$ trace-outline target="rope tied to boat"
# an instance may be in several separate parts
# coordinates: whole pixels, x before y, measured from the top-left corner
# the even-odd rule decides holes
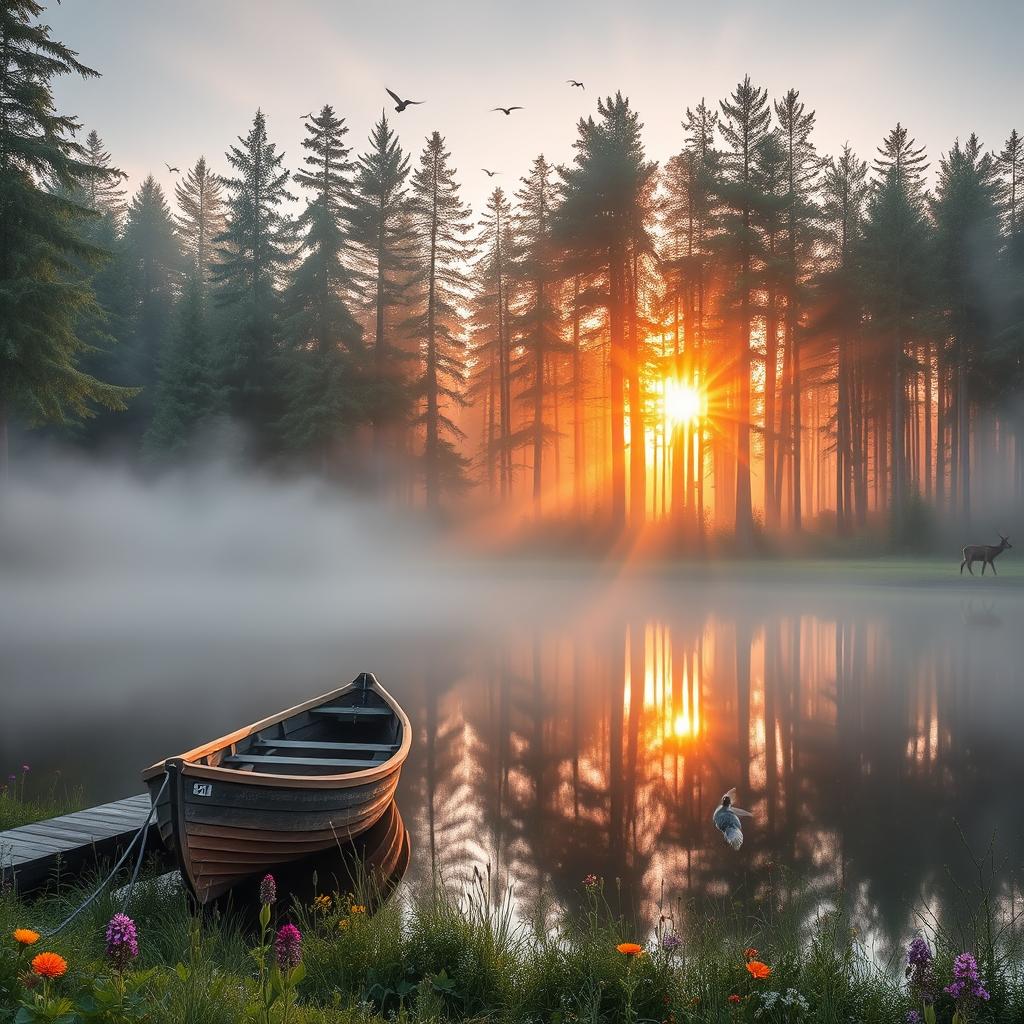
[[[135,863],[125,895],[119,910],[123,913],[129,905],[144,857],[148,832],[158,803],[166,790],[170,777],[165,775],[163,782],[155,798],[152,799],[150,809],[144,822],[134,835],[110,873],[81,905],[52,930],[44,933],[46,938],[51,938],[59,934],[87,908],[94,902],[116,876],[131,854],[136,842],[140,844]]]

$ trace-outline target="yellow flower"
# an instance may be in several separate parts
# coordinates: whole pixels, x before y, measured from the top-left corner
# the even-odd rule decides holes
[[[344,930],[349,927],[349,921],[343,918],[339,920],[338,925],[339,929]]]
[[[326,894],[320,894],[315,897],[313,901],[313,909],[318,912],[325,913],[330,910],[332,903],[332,899],[330,895]]]
[[[61,955],[51,952],[44,952],[37,955],[31,962],[32,972],[45,979],[55,979],[64,975],[67,970],[67,962]]]
[[[363,905],[359,905],[355,904],[351,907],[350,912],[352,914],[366,914],[366,907]]]
[[[27,928],[20,928],[15,930],[12,934],[14,941],[22,945],[31,945],[37,942],[40,937],[39,933]]]

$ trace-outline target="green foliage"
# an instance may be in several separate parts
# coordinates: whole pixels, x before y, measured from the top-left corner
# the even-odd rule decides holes
[[[465,349],[462,308],[470,288],[463,267],[470,254],[468,208],[463,204],[444,138],[436,131],[427,140],[413,177],[409,213],[414,239],[409,260],[420,310],[408,319],[403,328],[419,347],[421,371],[415,385],[423,409],[416,422],[424,428],[423,468],[427,507],[438,507],[443,492],[457,491],[466,486],[466,459],[459,453],[454,442],[464,437],[448,409],[466,406]]]
[[[289,173],[283,166],[283,155],[269,139],[264,114],[258,109],[249,133],[225,154],[236,175],[223,181],[228,191],[226,228],[217,238],[217,261],[214,273],[218,298],[225,308],[225,330],[221,333],[219,360],[232,414],[251,430],[258,450],[265,452],[273,447],[272,428],[280,413],[277,365],[280,337],[280,299],[278,291],[295,251],[294,223],[280,207],[293,198],[286,189]]]
[[[123,409],[131,392],[102,382],[80,368],[80,360],[89,349],[75,331],[80,318],[95,311],[95,300],[81,266],[99,263],[104,253],[83,239],[83,224],[94,214],[70,197],[96,173],[82,147],[73,141],[75,119],[55,113],[50,80],[64,73],[94,78],[97,73],[79,62],[72,51],[51,39],[47,28],[37,22],[43,6],[33,0],[11,0],[0,7],[0,64],[6,69],[0,81],[0,105],[4,110],[0,145],[0,349],[0,472],[6,460],[6,421],[12,414],[30,424],[63,423],[92,415],[97,404],[116,409]],[[40,187],[42,181],[53,183],[52,192]]]

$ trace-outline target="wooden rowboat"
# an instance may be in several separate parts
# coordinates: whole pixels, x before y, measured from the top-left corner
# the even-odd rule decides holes
[[[156,807],[157,822],[163,841],[176,857],[183,877],[198,901],[204,904],[227,891],[244,878],[271,870],[276,866],[349,841],[370,829],[386,812],[393,799],[401,770],[411,747],[411,725],[405,712],[370,673],[362,673],[352,683],[148,768],[142,774]]]

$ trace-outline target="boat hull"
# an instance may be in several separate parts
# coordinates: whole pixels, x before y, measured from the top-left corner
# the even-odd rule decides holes
[[[340,789],[324,790],[255,786],[240,782],[209,782],[190,771],[190,764],[171,761],[166,766],[167,785],[161,796],[162,776],[147,780],[152,799],[156,800],[157,822],[163,843],[174,851],[186,883],[200,904],[212,901],[250,875],[270,871],[274,867],[349,842],[374,826],[393,800],[400,772],[399,765],[392,774],[372,783]]]

